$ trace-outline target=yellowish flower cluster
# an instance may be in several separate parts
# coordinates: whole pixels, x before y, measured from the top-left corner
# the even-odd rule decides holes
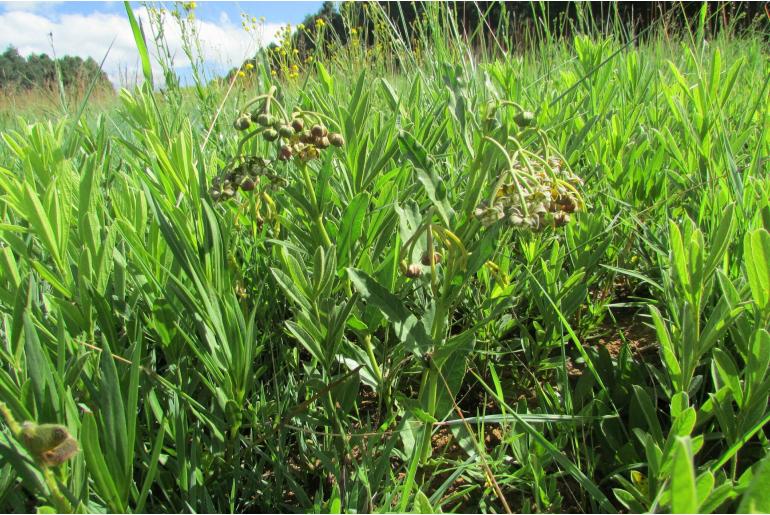
[[[571,214],[581,209],[582,201],[577,189],[582,184],[582,180],[567,168],[559,158],[551,157],[546,160],[531,162],[527,165],[517,164],[511,181],[498,183],[492,204],[484,201],[476,209],[474,214],[484,226],[489,226],[500,220],[513,227],[538,231],[547,226],[563,226],[569,222]]]
[[[264,27],[265,21],[264,15],[258,18],[253,16],[249,18],[249,15],[245,13],[241,13],[241,21],[242,27],[246,33],[250,32],[261,33]]]

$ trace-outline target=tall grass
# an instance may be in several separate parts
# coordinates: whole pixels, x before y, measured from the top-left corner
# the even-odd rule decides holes
[[[770,213],[768,87],[770,68],[762,33],[706,32],[704,18],[694,31],[655,28],[636,41],[619,28],[611,35],[581,24],[567,40],[540,31],[527,51],[513,52],[512,35],[481,28],[470,40],[454,26],[446,7],[436,4],[419,23],[417,41],[409,42],[371,4],[366,14],[380,25],[375,58],[364,48],[331,49],[295,79],[272,77],[266,61],[236,83],[157,93],[148,83],[120,93],[115,108],[80,117],[77,110],[45,121],[6,120],[0,157],[0,407],[6,423],[0,433],[0,506],[10,511],[421,511],[767,511],[770,333]],[[267,106],[280,118],[299,112],[308,125],[322,123],[345,139],[308,162],[277,160],[278,147],[257,124],[240,134],[231,124],[245,111],[260,113]],[[254,155],[267,159],[252,190],[214,199],[214,181]],[[537,213],[518,201],[543,184],[575,200],[571,216]],[[517,205],[522,219],[542,221],[530,226],[510,216]],[[69,436],[80,450],[70,457]],[[494,210],[505,201],[504,219]]]

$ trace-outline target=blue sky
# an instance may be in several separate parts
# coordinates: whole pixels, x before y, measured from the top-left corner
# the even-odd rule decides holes
[[[100,62],[112,43],[112,48],[107,56],[104,67],[114,84],[129,83],[138,71],[138,57],[122,2],[0,2],[0,46],[3,50],[10,45],[17,47],[22,55],[37,53],[91,57]],[[221,74],[253,54],[259,46],[270,43],[278,29],[288,23],[295,25],[321,8],[323,2],[211,2],[201,1],[196,3],[195,11],[206,67],[212,75]],[[189,75],[189,65],[182,51],[181,36],[175,21],[168,16],[164,26],[174,58],[175,67],[184,80]],[[264,17],[264,25],[258,34],[244,32],[241,26],[241,12],[256,18]],[[136,14],[147,23],[147,10],[138,2],[131,2]],[[162,2],[151,5],[170,7],[172,2]],[[53,35],[53,51],[49,34]]]
[[[227,13],[231,19],[238,19],[241,12],[257,17],[264,16],[268,22],[285,22],[295,24],[301,22],[304,17],[319,10],[324,2],[311,2],[307,1],[289,2],[268,1],[256,2],[202,1],[196,3],[196,15],[203,20],[215,21],[219,19],[222,12]],[[89,14],[95,12],[118,14],[125,14],[123,2],[119,1],[87,1],[41,2],[0,1],[0,8],[4,11],[23,9],[32,10],[39,13],[44,12],[50,16],[55,17],[65,14]],[[141,8],[140,2],[132,2],[133,9]],[[166,4],[168,6],[172,2],[162,2],[158,5]]]

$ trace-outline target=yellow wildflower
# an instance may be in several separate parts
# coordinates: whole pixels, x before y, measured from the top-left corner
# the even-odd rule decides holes
[[[243,71],[239,71],[238,74],[238,76],[243,78],[244,76],[245,78],[245,72]]]
[[[254,65],[251,63],[247,63],[245,67],[246,67],[247,70],[250,70],[254,68]]]

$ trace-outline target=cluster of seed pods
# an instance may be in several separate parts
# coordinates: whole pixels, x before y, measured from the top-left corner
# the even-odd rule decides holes
[[[285,180],[276,174],[265,159],[255,156],[250,156],[242,159],[241,163],[231,168],[226,169],[212,180],[209,194],[214,201],[223,201],[234,197],[238,190],[249,192],[254,190],[260,177],[266,178],[271,186],[280,186],[285,184]]]
[[[551,157],[544,160],[533,160],[526,165],[516,164],[510,175],[510,181],[498,183],[492,202],[484,201],[477,206],[474,213],[485,227],[500,221],[516,228],[538,231],[548,226],[560,227],[570,222],[570,215],[582,208],[582,201],[577,189],[582,184],[582,180],[565,166],[559,157]]]

